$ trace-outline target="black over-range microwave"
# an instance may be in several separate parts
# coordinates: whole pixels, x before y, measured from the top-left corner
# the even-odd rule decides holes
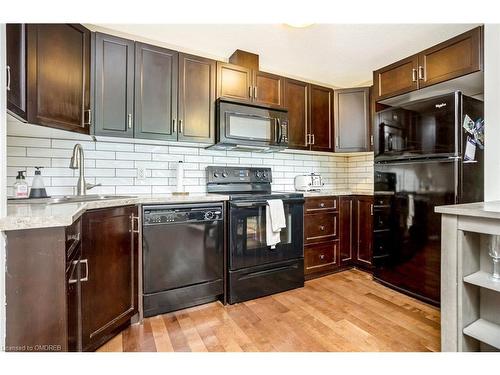
[[[268,152],[279,151],[288,147],[288,114],[286,110],[273,109],[251,105],[243,104],[222,99],[217,99],[216,126],[216,141],[215,145],[208,147],[212,149],[241,150]]]

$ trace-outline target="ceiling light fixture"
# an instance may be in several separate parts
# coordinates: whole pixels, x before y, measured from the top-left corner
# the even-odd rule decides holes
[[[297,28],[306,28],[313,25],[315,23],[297,22],[292,22],[290,23],[286,23],[284,24],[290,27]]]

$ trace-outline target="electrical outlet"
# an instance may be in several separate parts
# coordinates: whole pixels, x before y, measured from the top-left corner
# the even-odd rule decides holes
[[[137,170],[137,179],[140,180],[144,180],[146,177],[146,168],[142,167],[138,167]]]

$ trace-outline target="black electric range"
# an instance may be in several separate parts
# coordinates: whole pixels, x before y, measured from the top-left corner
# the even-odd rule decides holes
[[[228,239],[228,303],[235,303],[304,286],[303,229],[303,209],[304,199],[302,194],[293,192],[271,192],[272,172],[270,168],[210,166],[206,168],[208,193],[229,194],[227,227]],[[286,227],[281,230],[280,242],[273,250],[266,242],[266,201],[271,199],[282,199],[285,211]]]

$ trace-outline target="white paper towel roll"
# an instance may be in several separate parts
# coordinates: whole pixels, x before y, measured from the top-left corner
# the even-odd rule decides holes
[[[177,187],[176,191],[180,193],[183,192],[184,192],[184,184],[183,180],[184,176],[184,171],[183,162],[181,161],[179,161],[177,165],[176,178],[177,183]]]

